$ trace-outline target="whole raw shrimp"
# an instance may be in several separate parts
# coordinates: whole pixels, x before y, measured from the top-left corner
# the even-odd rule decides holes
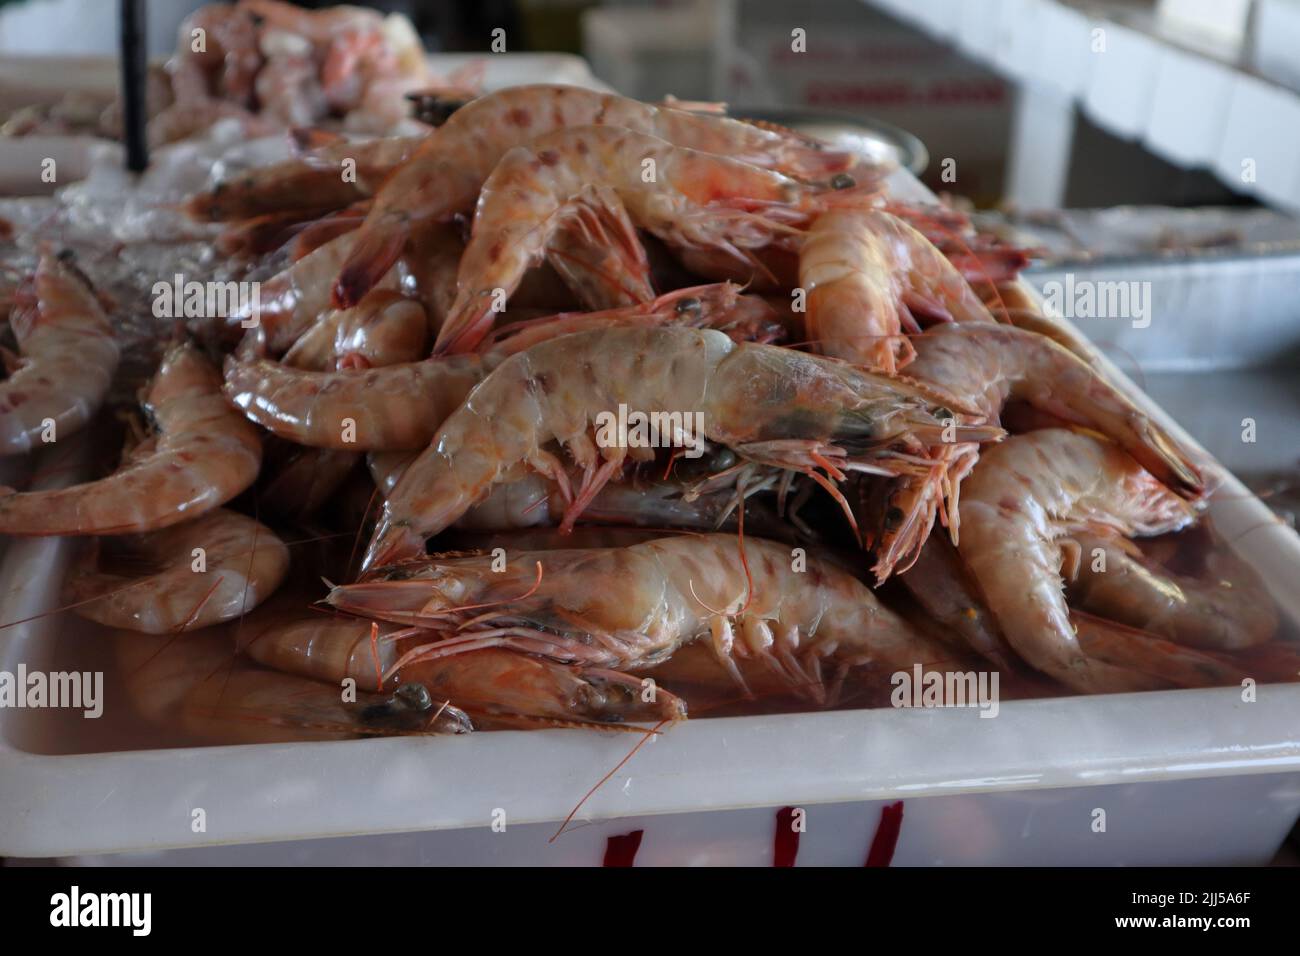
[[[261,463],[261,444],[258,430],[227,404],[222,394],[220,376],[193,346],[183,344],[170,348],[142,401],[158,433],[132,449],[115,472],[105,478],[56,490],[16,493],[0,496],[0,533],[19,535],[106,535],[153,531],[192,519],[227,502],[254,483]]]
[[[119,359],[119,351],[106,315],[86,282],[54,254],[44,251],[30,280],[19,287],[9,320],[21,355],[4,355],[8,376],[0,385],[0,454],[26,453],[45,439],[55,442],[83,428],[98,409],[111,384]]]
[[[406,706],[406,701],[358,691],[355,703],[345,703],[338,686],[260,667],[235,657],[227,625],[181,636],[156,636],[120,631],[114,639],[128,702],[139,715],[160,727],[211,743],[258,743],[348,739],[403,733],[466,733],[472,729],[469,718],[452,706],[422,708]]]
[[[263,602],[282,583],[289,566],[289,550],[271,529],[237,512],[219,509],[192,521],[123,541],[99,543],[70,575],[65,590],[76,614],[107,626],[154,634],[193,630],[241,616]],[[133,560],[142,564],[146,572],[138,576],[125,573]]]
[[[898,218],[880,210],[834,210],[817,218],[803,240],[799,257],[799,281],[806,294],[806,325],[808,337],[821,353],[892,374],[911,360],[912,349],[903,333],[920,332],[914,313],[946,321],[992,323],[994,318],[954,266],[922,234]]]
[[[1083,532],[1072,535],[1080,553],[1072,573],[1066,573],[1069,600],[1088,611],[1162,636],[1173,642],[1211,650],[1233,651],[1270,641],[1276,634],[1279,622],[1277,608],[1255,570],[1222,545],[1209,551],[1198,574],[1179,574],[1167,570],[1122,539]],[[1096,564],[1099,555],[1104,564]]]
[[[820,703],[832,703],[840,680],[849,667],[869,665],[884,673],[939,664],[952,657],[879,602],[867,587],[845,572],[810,558],[804,571],[794,570],[789,547],[753,538],[742,542],[744,558],[738,553],[738,539],[728,535],[689,535],[664,538],[624,548],[514,553],[504,572],[493,572],[490,556],[435,558],[382,570],[375,580],[333,588],[326,602],[350,613],[433,631],[434,640],[404,652],[392,669],[489,648],[510,648],[567,663],[626,671],[648,668],[670,657],[681,646],[697,639],[708,640],[718,659],[744,688],[735,658],[753,658],[781,677],[789,687]],[[822,675],[827,663],[835,669],[829,680]]]
[[[770,132],[718,116],[703,116],[683,111],[656,107],[615,95],[560,85],[534,85],[509,88],[485,95],[458,110],[428,136],[417,152],[386,181],[362,230],[362,237],[334,285],[335,304],[344,306],[356,303],[396,260],[408,230],[419,220],[442,219],[470,212],[488,175],[507,152],[555,130],[592,124],[629,129],[658,137],[677,145],[726,156],[809,180],[826,180],[856,162],[851,154],[824,149],[792,136]]]
[[[1134,688],[1125,671],[1088,655],[1079,644],[1062,589],[1062,539],[1084,528],[1103,528],[1122,536],[1153,535],[1185,528],[1195,520],[1194,507],[1164,486],[1115,443],[1062,429],[1047,429],[1013,437],[985,451],[963,487],[963,526],[958,551],[1006,640],[1027,663],[1079,692],[1100,692]]]
[[[619,408],[660,414],[665,430],[701,427],[707,440],[727,446],[748,461],[806,473],[836,495],[833,483],[850,471],[896,474],[911,467],[907,453],[949,440],[992,440],[1004,433],[959,416],[936,391],[861,371],[839,362],[773,346],[738,344],[719,331],[683,328],[632,328],[579,333],[542,343],[503,362],[442,425],[433,442],[405,472],[387,501],[363,567],[373,567],[423,553],[424,538],[446,528],[501,481],[516,478],[525,465],[567,486],[563,465],[545,447],[552,441],[565,445],[584,474],[564,522],[569,528],[598,491],[621,470],[626,456],[646,458],[654,452],[598,431],[599,449],[590,434],[599,417],[617,415]],[[683,437],[670,434],[662,440],[681,446]]]
[[[629,250],[640,245],[627,220],[646,229],[673,247],[710,250],[751,271],[762,270],[752,251],[786,241],[831,199],[827,193],[777,173],[728,157],[683,147],[647,134],[612,126],[563,127],[505,155],[482,186],[470,241],[461,260],[456,301],[434,347],[440,353],[472,350],[490,329],[494,311],[499,311],[530,267],[541,261],[555,232],[574,216],[597,222],[608,237],[603,244]],[[608,278],[616,286],[625,282],[622,271]]]
[[[1173,644],[1155,632],[1140,630],[1071,607],[1070,618],[1083,654],[1115,668],[1109,676],[1112,690],[1152,690],[1170,687],[1203,687],[1238,683],[1244,674],[1241,668],[1224,659]],[[1012,649],[1006,641],[951,543],[939,536],[927,541],[916,564],[899,578],[938,626],[935,633],[992,661],[1007,677],[1022,669]]]
[[[651,701],[643,700],[643,681],[597,668],[584,669],[505,649],[492,649],[404,666],[399,672],[394,671],[401,635],[410,633],[386,624],[375,628],[369,621],[327,617],[288,606],[281,610],[268,608],[249,619],[240,630],[240,650],[254,660],[274,669],[335,684],[349,678],[360,688],[373,693],[394,690],[411,700],[410,688],[421,687],[433,707],[448,702],[456,712],[466,712],[476,728],[521,727],[542,723],[583,725],[676,719],[685,716],[678,698],[659,688]]]
[[[375,290],[355,309],[327,313],[299,338],[280,362],[243,354],[226,362],[226,393],[251,419],[282,438],[313,447],[355,451],[391,451],[426,446],[439,426],[488,372],[508,356],[527,349],[531,344],[581,329],[674,322],[687,325],[716,324],[737,335],[752,331],[757,338],[772,337],[776,332],[762,321],[768,310],[759,302],[746,302],[743,310],[735,307],[738,291],[734,286],[721,285],[676,291],[647,304],[599,313],[581,313],[528,321],[507,329],[504,343],[481,356],[447,356],[412,362],[425,325],[413,315],[420,306],[389,291]]]
[[[1022,401],[1062,422],[1084,426],[1113,439],[1160,481],[1190,500],[1201,502],[1209,487],[1192,453],[1140,410],[1094,368],[1052,340],[1035,333],[1005,325],[961,324],[940,326],[912,340],[916,358],[906,371],[909,379],[941,386],[988,420],[997,422],[1007,401]],[[936,467],[945,472],[945,480],[928,482],[905,477],[893,481],[870,542],[878,553],[875,571],[881,580],[916,556],[929,534],[941,506],[946,498],[946,520],[954,541],[959,541],[959,492],[963,476],[974,466],[980,451],[976,444],[956,442],[938,449]]]
[[[219,179],[208,188],[190,197],[183,208],[191,217],[208,221],[228,221],[308,208],[342,208],[368,198],[390,172],[411,156],[424,137],[387,137],[378,139],[331,144],[279,162],[232,172],[218,166]]]

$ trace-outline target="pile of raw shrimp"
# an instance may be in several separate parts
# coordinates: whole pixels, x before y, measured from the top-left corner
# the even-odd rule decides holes
[[[469,66],[461,75],[438,78],[430,74],[421,42],[410,22],[401,14],[385,15],[359,6],[343,5],[311,11],[280,0],[240,0],[234,3],[208,3],[186,19],[179,28],[175,53],[164,67],[149,70],[146,92],[149,141],[156,147],[198,135],[220,120],[236,120],[248,136],[270,134],[287,126],[379,134],[407,125],[411,99],[436,91],[467,90],[477,86],[479,67]],[[80,91],[52,104],[23,108],[0,124],[0,135],[65,134],[85,131],[118,139],[122,133],[122,103]]]
[[[69,576],[63,606],[115,633],[128,686],[146,716],[212,739],[289,739],[519,727],[654,724],[691,715],[887,704],[899,674],[998,671],[1004,696],[1135,691],[1280,679],[1298,669],[1272,603],[1253,573],[1215,540],[1202,514],[1215,485],[1211,469],[1117,389],[1088,346],[1038,310],[1014,281],[1025,255],[977,234],[958,213],[890,200],[880,168],[792,132],[570,87],[524,85],[478,97],[421,137],[337,143],[221,181],[187,201],[193,219],[219,223],[232,274],[264,275],[256,305],[216,317],[168,350],[142,400],[146,420],[118,465],[96,481],[0,496],[0,533],[89,537]],[[119,364],[113,329],[76,266],[48,250],[20,292],[11,320],[19,352],[0,391],[5,449],[30,451],[53,421],[61,438],[91,423]]]

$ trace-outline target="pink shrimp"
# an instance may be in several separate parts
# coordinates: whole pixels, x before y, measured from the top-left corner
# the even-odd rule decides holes
[[[564,483],[563,467],[545,447],[552,440],[565,444],[585,474],[564,523],[568,528],[604,484],[621,470],[625,457],[649,450],[597,431],[600,449],[588,434],[601,414],[616,415],[618,409],[654,411],[669,428],[700,427],[709,441],[721,443],[752,462],[805,473],[836,495],[833,483],[852,471],[896,474],[911,467],[906,449],[920,450],[944,440],[994,440],[1004,433],[942,405],[941,393],[857,370],[845,364],[778,347],[736,343],[719,331],[701,329],[632,327],[578,333],[539,344],[504,361],[443,424],[433,442],[406,471],[389,498],[367,554],[365,568],[423,553],[424,539],[448,526],[499,482],[516,475],[525,464]],[[665,440],[680,445],[682,438],[667,436]]]
[[[794,690],[822,705],[834,702],[841,679],[849,668],[869,665],[879,674],[938,664],[953,656],[909,626],[850,574],[812,559],[802,571],[792,567],[790,548],[758,539],[745,540],[743,560],[732,535],[692,535],[664,538],[623,548],[514,553],[505,571],[493,571],[490,556],[434,558],[381,571],[373,581],[335,587],[326,600],[331,606],[362,616],[425,629],[435,639],[404,652],[392,669],[491,648],[508,648],[575,665],[635,671],[656,665],[693,640],[709,640],[719,662],[745,687],[735,660],[749,658],[761,662]]]
[[[85,427],[104,399],[118,366],[119,352],[110,324],[93,291],[73,269],[51,253],[44,252],[31,279],[18,289],[10,321],[21,355],[5,355],[8,376],[0,385],[0,454],[26,453],[43,442],[58,441]]]
[[[289,565],[288,547],[269,529],[248,517],[220,508],[192,521],[121,542],[101,541],[70,575],[66,591],[76,614],[107,626],[155,634],[194,630],[244,615],[269,597],[283,580]],[[137,576],[125,573],[132,562],[144,564],[145,573]]]
[[[892,374],[912,359],[912,349],[903,333],[920,332],[914,313],[948,321],[993,323],[993,317],[959,273],[925,237],[898,218],[879,210],[831,211],[818,218],[803,241],[799,263],[799,281],[807,296],[806,309],[807,334],[816,348],[824,354]]]
[[[1090,693],[1136,688],[1127,672],[1088,654],[1080,646],[1063,592],[1061,539],[1078,529],[1096,528],[1127,536],[1159,534],[1187,527],[1195,520],[1194,507],[1158,482],[1116,444],[1057,428],[1014,437],[985,452],[963,488],[963,528],[958,550],[1008,643],[1032,666],[1076,690]]]
[[[573,217],[597,223],[610,234],[606,244],[626,251],[640,244],[627,219],[676,248],[710,250],[754,272],[764,268],[753,257],[754,250],[793,241],[798,229],[829,203],[861,198],[856,193],[831,195],[774,172],[727,157],[682,147],[646,134],[609,126],[569,127],[541,137],[506,154],[483,185],[470,242],[459,268],[457,299],[434,348],[439,353],[472,350],[490,329],[493,313],[500,310],[529,267],[540,261],[554,232]],[[609,278],[617,286],[625,280],[621,272]]]
[[[557,725],[620,724],[626,721],[653,722],[685,716],[679,700],[667,690],[659,689],[651,701],[644,700],[642,680],[604,670],[574,667],[506,649],[487,649],[450,658],[412,663],[397,670],[393,669],[401,648],[397,640],[410,631],[354,619],[332,618],[293,607],[267,609],[250,618],[240,630],[240,650],[253,660],[277,670],[335,684],[351,678],[361,690],[380,694],[396,690],[396,700],[427,700],[430,707],[449,706],[470,716],[476,729],[524,727],[540,723]],[[421,687],[423,694],[411,693]]]
[[[398,256],[408,230],[420,220],[441,219],[470,212],[489,174],[507,152],[554,130],[591,124],[626,128],[659,137],[677,145],[728,156],[811,180],[825,180],[853,164],[854,156],[723,118],[655,107],[634,100],[568,86],[538,85],[513,87],[484,96],[459,109],[429,135],[418,151],[383,185],[358,244],[334,285],[334,300],[337,305],[353,305],[382,277]]]
[[[939,327],[912,340],[917,357],[906,373],[915,380],[942,386],[988,419],[997,420],[1008,400],[1020,400],[1064,422],[1088,427],[1116,441],[1159,480],[1191,501],[1202,503],[1211,485],[1192,453],[1146,415],[1091,366],[1050,339],[1032,332],[1003,325],[960,324]],[[936,466],[946,472],[945,482],[925,482],[904,478],[894,481],[870,542],[877,552],[876,573],[881,580],[916,555],[929,534],[943,498],[947,499],[946,518],[954,541],[958,541],[959,516],[958,501],[961,480],[978,459],[979,447],[968,443],[952,443],[941,448]]]
[[[0,533],[19,535],[107,535],[152,531],[195,518],[227,502],[254,483],[261,463],[261,440],[256,428],[228,406],[222,394],[220,376],[193,346],[177,345],[167,353],[143,401],[158,433],[133,449],[115,472],[104,478],[56,490],[15,493],[0,496]]]

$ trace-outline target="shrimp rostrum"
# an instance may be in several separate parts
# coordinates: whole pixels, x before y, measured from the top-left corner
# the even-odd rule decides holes
[[[859,370],[846,364],[778,347],[736,342],[718,330],[680,328],[614,328],[551,339],[504,361],[445,422],[429,446],[406,470],[387,499],[363,566],[368,569],[423,554],[425,538],[446,528],[503,481],[514,480],[528,467],[560,483],[571,503],[562,527],[571,527],[597,492],[620,472],[627,457],[642,461],[653,456],[654,435],[620,434],[613,421],[620,413],[654,416],[664,447],[705,440],[725,446],[750,463],[809,475],[848,508],[833,484],[854,470],[894,475],[911,468],[914,455],[942,442],[994,440],[1004,433],[954,409],[939,391]],[[580,487],[570,489],[563,463],[547,446],[563,445],[583,472]]]

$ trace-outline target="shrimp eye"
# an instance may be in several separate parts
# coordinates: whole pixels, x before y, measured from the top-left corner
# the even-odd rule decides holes
[[[678,315],[693,314],[698,314],[701,309],[701,303],[699,299],[695,297],[688,297],[679,301],[676,305],[675,310]]]
[[[902,510],[896,507],[891,507],[887,509],[884,518],[884,523],[886,530],[891,531],[897,530],[901,525],[904,518],[904,514]]]
[[[831,187],[836,190],[841,190],[851,188],[857,185],[856,180],[852,175],[845,173],[839,173],[834,176],[830,182]]]
[[[725,470],[732,467],[735,463],[737,459],[736,455],[730,448],[722,447],[712,456],[711,467],[717,470]]]
[[[943,421],[955,418],[954,413],[946,407],[942,406],[937,406],[932,411],[932,413],[936,419]]]
[[[387,700],[365,707],[361,712],[361,720],[368,724],[379,727],[388,727],[400,729],[417,729],[424,726],[433,707],[433,701],[427,689],[421,684],[409,683],[400,686]]]
[[[423,712],[432,709],[433,702],[428,690],[422,683],[407,683],[398,687],[393,695],[393,700],[412,710]]]

